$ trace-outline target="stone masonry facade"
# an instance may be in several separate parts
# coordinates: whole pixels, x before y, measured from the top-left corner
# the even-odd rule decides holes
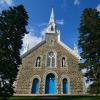
[[[23,55],[22,56],[22,65],[20,67],[17,78],[15,84],[15,89],[16,95],[21,94],[27,95],[31,95],[32,83],[35,78],[38,78],[39,80],[39,93],[37,94],[44,94],[45,96],[45,83],[46,77],[49,73],[53,73],[55,75],[56,81],[56,94],[61,94],[62,96],[63,92],[62,81],[65,77],[68,81],[68,95],[80,95],[84,94],[84,86],[83,77],[81,71],[79,69],[79,61],[78,57],[77,57],[70,52],[60,43],[58,38],[58,34],[48,33],[45,34],[45,39],[40,43],[36,46],[32,48],[32,49],[28,51]],[[50,51],[54,52],[56,55],[56,67],[53,68],[47,67],[47,55]],[[41,62],[40,67],[35,67],[36,61],[36,60],[38,56],[41,57]],[[63,56],[64,57],[66,58],[66,67],[61,67],[62,61],[61,62]],[[51,40],[53,41],[53,45],[52,46]]]
[[[16,94],[31,94],[32,83],[33,79],[37,77],[38,78],[40,79],[39,88],[39,94],[45,94],[45,79],[47,74],[49,73],[53,73],[57,75],[56,79],[57,87],[56,85],[57,93],[58,94],[62,94],[62,80],[63,78],[67,78],[69,83],[69,89],[68,94],[71,95],[76,95],[83,94],[84,87],[83,82],[83,78],[81,72],[79,70],[79,60],[71,54],[63,47],[56,41],[55,42],[55,46],[53,47],[49,45],[45,40],[44,42],[41,46],[36,48],[30,53],[26,55],[22,58],[22,64],[20,68],[20,70],[18,74],[16,85]],[[46,66],[47,56],[48,51],[52,51],[56,52],[57,60],[56,58],[57,62],[55,63],[57,63],[56,68],[49,68]],[[36,68],[35,65],[36,58],[39,56],[43,57],[42,58],[42,63],[40,68]],[[67,58],[67,67],[63,68],[61,66],[61,57],[64,56]]]

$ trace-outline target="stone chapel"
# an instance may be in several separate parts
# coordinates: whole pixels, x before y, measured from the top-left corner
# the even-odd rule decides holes
[[[46,29],[45,35],[45,39],[34,47],[21,56],[22,60],[22,64],[20,67],[15,84],[15,95],[44,95],[48,94],[55,95],[80,95],[84,94],[84,86],[83,77],[81,72],[79,69],[80,56],[78,54],[77,49],[75,49],[73,50],[66,45],[62,42],[60,40],[60,31],[58,30],[56,22],[54,17],[54,13],[53,8],[52,10],[49,22]]]

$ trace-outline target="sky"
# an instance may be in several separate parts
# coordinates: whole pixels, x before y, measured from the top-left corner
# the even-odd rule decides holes
[[[28,14],[29,18],[29,22],[27,28],[27,29],[29,32],[29,34],[24,37],[23,42],[23,49],[21,51],[22,54],[26,52],[27,48],[29,49],[31,48],[41,41],[44,34],[44,31],[48,24],[51,12],[51,9],[54,8],[55,18],[58,28],[60,31],[61,41],[65,43],[68,46],[73,49],[74,47],[74,43],[77,43],[79,38],[79,34],[78,30],[80,22],[80,18],[82,14],[83,9],[86,8],[96,8],[99,12],[100,10],[100,0],[0,0],[0,13],[3,9],[7,9],[10,6],[16,6],[22,4],[23,4]]]

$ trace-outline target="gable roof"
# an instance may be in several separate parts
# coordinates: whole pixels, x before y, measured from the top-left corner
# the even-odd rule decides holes
[[[21,58],[23,58],[29,54],[34,50],[41,46],[42,45],[47,41],[43,40],[42,41],[32,48],[26,52],[22,55],[21,54]]]
[[[75,51],[70,48],[62,42],[63,41],[58,40],[58,43],[63,47],[71,54],[77,58],[79,61],[81,59],[80,55],[75,53]],[[42,41],[32,48],[22,55],[21,54],[21,58],[23,58],[29,54],[34,50],[36,49],[45,43],[47,42],[44,40]]]
[[[61,41],[59,39],[58,43],[62,46],[68,51],[70,51],[68,52],[74,56],[79,60],[81,59],[80,55],[78,54],[73,50]]]

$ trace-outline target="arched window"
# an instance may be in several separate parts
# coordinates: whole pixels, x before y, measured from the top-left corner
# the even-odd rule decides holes
[[[37,57],[36,62],[36,67],[40,67],[41,59],[41,57]]]
[[[57,30],[57,25],[55,25],[55,30]]]
[[[62,57],[62,67],[65,67],[66,64],[65,57]]]
[[[54,46],[54,40],[51,40],[51,46]]]
[[[31,93],[36,94],[40,93],[39,92],[39,79],[36,78],[33,80]]]
[[[47,56],[47,66],[50,67],[55,67],[55,56],[54,52],[49,52]]]
[[[62,82],[63,84],[63,94],[68,94],[68,82],[66,78],[64,78]]]
[[[51,31],[54,31],[54,29],[52,25],[51,27]]]

